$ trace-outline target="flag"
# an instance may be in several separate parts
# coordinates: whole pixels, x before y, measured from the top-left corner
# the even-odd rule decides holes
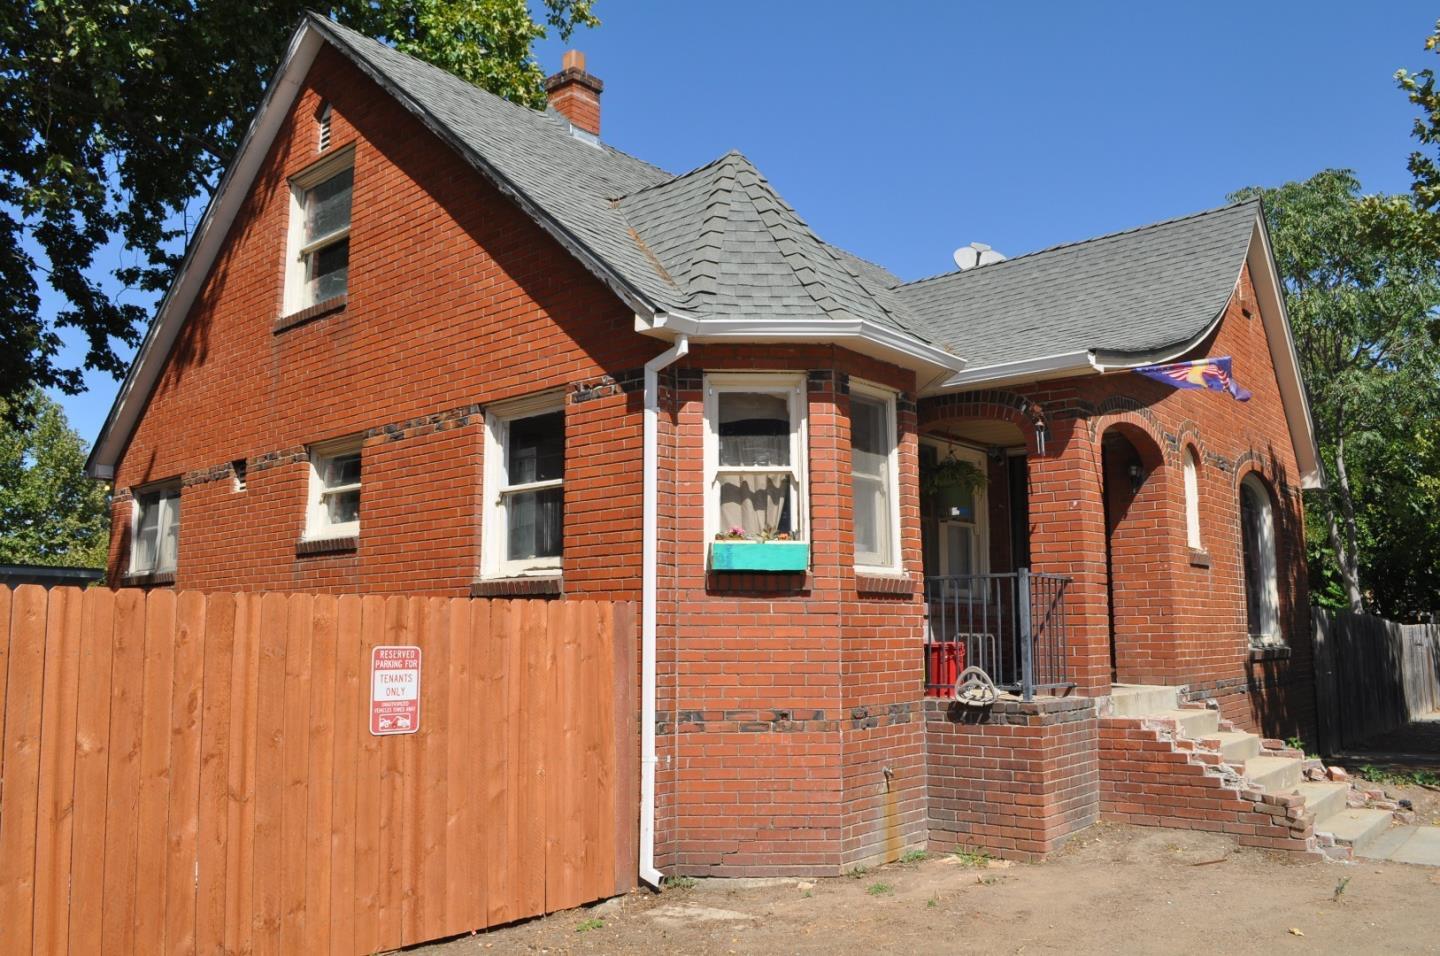
[[[1252,393],[1236,384],[1231,374],[1231,358],[1226,356],[1208,358],[1186,362],[1138,367],[1134,371],[1149,378],[1180,389],[1207,389],[1227,392],[1238,401],[1248,401]]]

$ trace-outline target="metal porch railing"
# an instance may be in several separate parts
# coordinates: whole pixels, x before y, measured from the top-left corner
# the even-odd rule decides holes
[[[1074,686],[1068,676],[1069,633],[1064,595],[1072,579],[1022,568],[1014,572],[926,578],[926,696],[951,697],[956,676],[968,666],[980,666],[999,688],[1020,695],[1024,700]]]

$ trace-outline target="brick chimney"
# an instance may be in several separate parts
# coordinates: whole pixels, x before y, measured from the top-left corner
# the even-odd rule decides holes
[[[578,50],[570,50],[564,54],[561,71],[547,78],[545,84],[549,105],[561,114],[567,117],[574,126],[598,137],[600,130],[600,109],[599,98],[603,88],[603,81],[585,71],[585,55]]]

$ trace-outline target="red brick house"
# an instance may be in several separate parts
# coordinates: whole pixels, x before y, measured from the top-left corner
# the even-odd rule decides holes
[[[1261,783],[1290,792],[1290,772],[1264,779],[1251,734],[1308,734],[1313,717],[1300,491],[1322,480],[1309,414],[1260,207],[1245,203],[911,283],[823,242],[738,152],[676,177],[600,141],[600,83],[574,54],[549,82],[550,112],[521,109],[326,20],[304,21],[163,302],[92,454],[90,472],[115,484],[110,576],[115,585],[611,598],[638,601],[642,612],[642,873],[830,873],[931,843],[1036,857],[1101,815],[1230,829],[1257,844],[1314,849],[1308,817],[1259,814]],[[1131,371],[1142,365],[1225,356],[1252,399],[1171,387]],[[960,657],[984,668],[1006,693],[990,707],[968,709],[948,698]],[[1161,804],[1188,786],[1202,796],[1177,816]],[[759,542],[716,540],[734,527]]]

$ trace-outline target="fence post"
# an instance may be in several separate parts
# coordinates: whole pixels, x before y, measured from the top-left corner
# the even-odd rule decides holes
[[[1020,641],[1022,700],[1027,701],[1033,700],[1034,692],[1033,655],[1031,625],[1031,589],[1030,570],[1027,566],[1018,569],[1017,578],[1018,592],[1017,610]]]

